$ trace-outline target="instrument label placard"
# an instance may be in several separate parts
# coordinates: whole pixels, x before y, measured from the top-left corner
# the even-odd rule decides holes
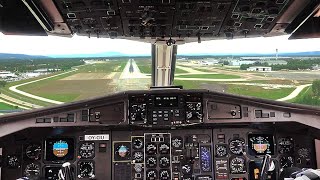
[[[109,139],[109,134],[99,134],[97,135],[85,135],[84,138],[85,141],[108,141]]]

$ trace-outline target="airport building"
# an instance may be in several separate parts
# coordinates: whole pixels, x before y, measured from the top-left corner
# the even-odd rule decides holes
[[[235,66],[240,66],[244,64],[246,65],[253,64],[257,61],[247,60],[233,60],[228,62],[231,63],[228,65]]]
[[[13,73],[9,71],[0,71],[0,78],[4,79],[11,78],[15,78],[18,76]]]
[[[267,67],[257,66],[254,66],[247,68],[247,71],[255,71],[264,72],[268,72],[272,71],[272,67]]]

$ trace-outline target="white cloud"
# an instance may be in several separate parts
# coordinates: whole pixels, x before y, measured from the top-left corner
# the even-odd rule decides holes
[[[0,53],[16,53],[38,55],[70,54],[86,54],[106,52],[117,52],[136,55],[141,54],[150,54],[151,50],[151,45],[147,43],[138,42],[120,39],[115,39],[91,38],[80,36],[76,36],[69,38],[51,36],[47,37],[27,36],[7,36],[0,33]],[[319,39],[287,40],[288,36],[278,36],[280,37],[260,38],[252,38],[229,40],[223,40],[205,41],[200,44],[196,43],[190,43],[178,46],[178,53],[182,54],[223,53],[262,53],[271,53],[275,52],[275,49],[279,49],[279,52],[292,52],[315,51],[320,51],[320,47],[318,45]]]

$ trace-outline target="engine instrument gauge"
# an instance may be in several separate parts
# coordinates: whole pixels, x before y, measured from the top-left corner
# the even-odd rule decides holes
[[[11,168],[20,168],[20,160],[17,156],[13,155],[14,156],[8,156],[7,159],[7,163],[10,169]]]
[[[243,157],[235,157],[230,160],[230,172],[233,174],[241,174],[246,173],[246,165],[245,158]]]
[[[169,154],[170,150],[169,144],[165,143],[160,143],[158,146],[158,147],[160,154]]]
[[[230,152],[234,153],[232,154],[240,155],[244,153],[245,151],[245,144],[244,140],[240,139],[234,139],[232,140],[231,140],[229,144],[229,148]]]
[[[40,166],[39,164],[31,163],[32,164],[28,164],[25,169],[24,171],[24,175],[29,178],[33,179],[40,176]]]
[[[227,149],[226,145],[217,145],[215,146],[216,152],[216,157],[225,157],[227,154]]]
[[[94,178],[95,176],[94,163],[90,161],[82,161],[78,163],[79,171],[78,178]]]
[[[159,158],[159,166],[162,168],[168,168],[170,165],[170,161],[169,157],[163,156]]]
[[[286,137],[284,138],[279,138],[278,143],[278,145],[279,153],[283,154],[288,153],[293,153],[294,151],[294,142],[292,137]]]
[[[146,179],[149,180],[153,180],[157,179],[157,170],[153,169],[149,169],[151,170],[147,170],[146,175],[147,175]]]
[[[89,158],[93,158],[95,155],[95,143],[93,142],[85,142],[81,144],[79,148],[79,154],[81,157],[82,158],[88,159]]]
[[[157,158],[152,156],[153,157],[148,157],[146,160],[146,167],[149,168],[155,168],[157,165]]]
[[[146,146],[146,153],[149,155],[153,155],[157,153],[157,147],[155,143],[148,143]]]
[[[160,170],[159,174],[160,180],[170,180],[170,171],[165,169],[161,170]]]
[[[294,163],[294,158],[291,156],[283,156],[280,158],[280,162],[281,168],[284,168],[293,167]]]
[[[31,144],[27,146],[25,150],[25,154],[29,159],[36,160],[40,159],[41,155],[41,145],[37,144]]]
[[[248,137],[249,141],[248,144],[249,154],[254,155],[263,155],[268,154],[273,155],[274,153],[274,146],[273,135],[259,134],[249,134]]]

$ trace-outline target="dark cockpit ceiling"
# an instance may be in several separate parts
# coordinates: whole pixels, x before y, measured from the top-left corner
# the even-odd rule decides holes
[[[118,38],[149,42],[166,41],[172,38],[173,42],[181,43],[188,42],[201,42],[202,40],[239,38],[263,36],[273,36],[293,33],[292,38],[311,37],[317,37],[318,30],[318,26],[314,26],[319,19],[317,15],[319,1],[311,0],[209,0],[202,1],[194,0],[73,0],[63,1],[57,0],[0,0],[0,31],[5,34],[44,35],[48,35],[71,36],[75,34],[82,36],[105,38]],[[298,29],[309,29],[309,31],[299,32]]]

